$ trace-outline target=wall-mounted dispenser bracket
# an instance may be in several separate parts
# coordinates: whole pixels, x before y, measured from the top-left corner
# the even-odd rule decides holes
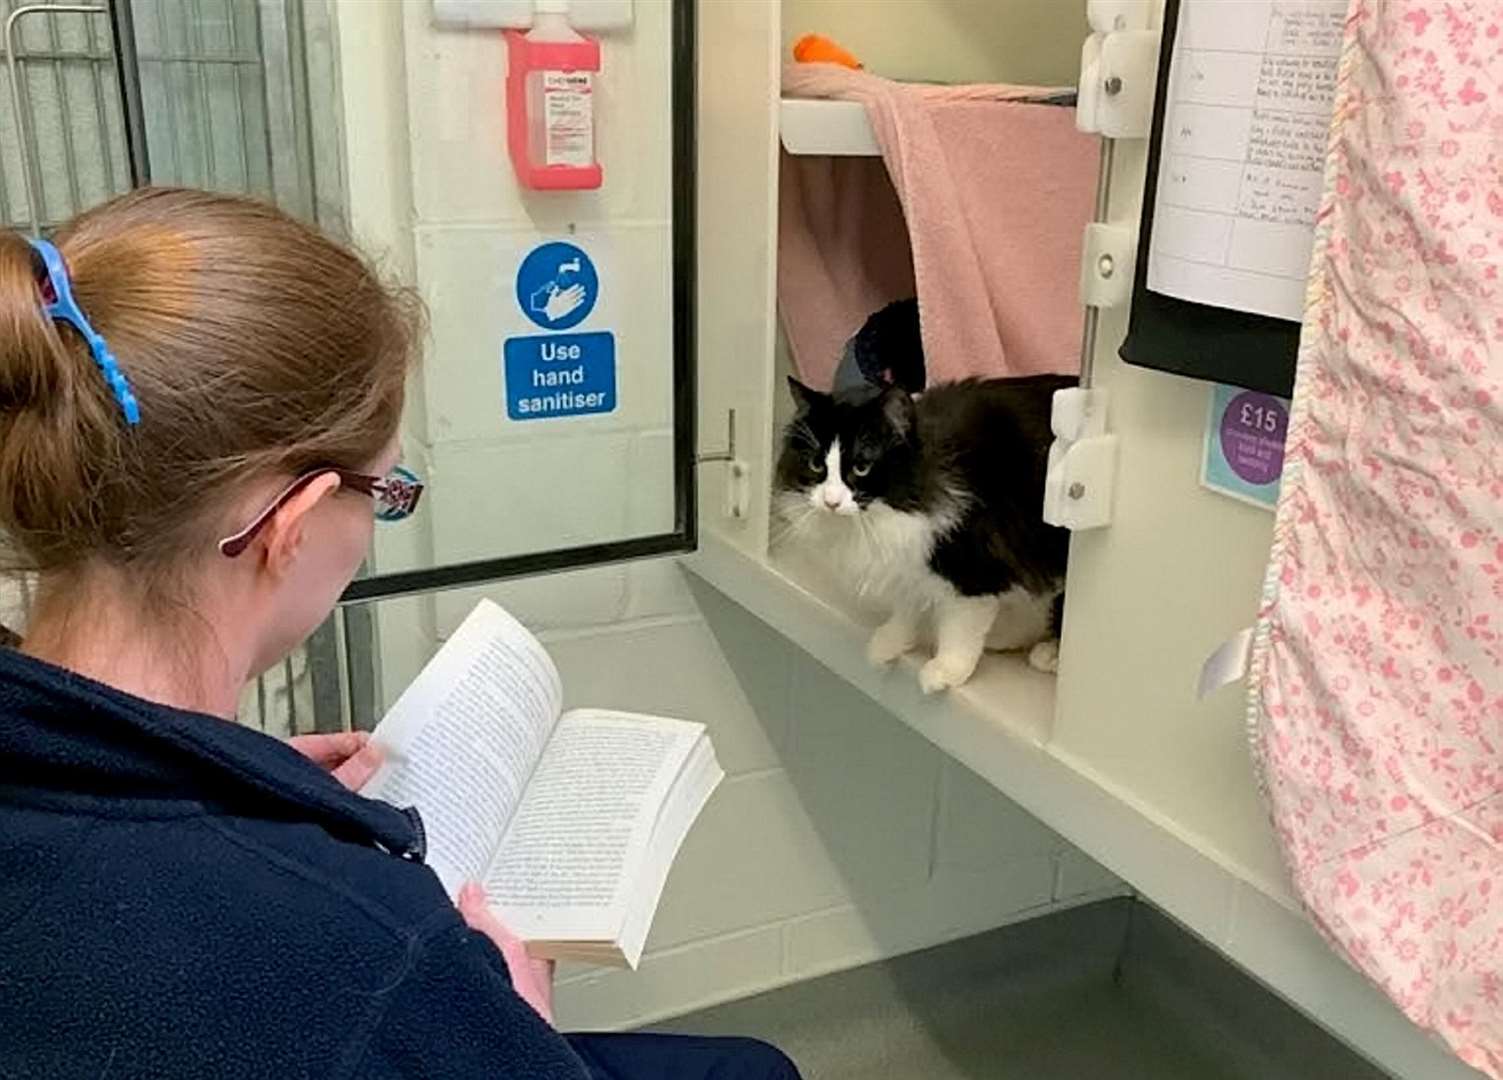
[[[526,30],[532,26],[535,13],[534,0],[433,0],[433,17],[435,25],[451,29],[481,29],[485,28]],[[633,23],[633,0],[574,0],[569,4],[568,21],[575,30],[588,33],[605,33],[630,30]]]

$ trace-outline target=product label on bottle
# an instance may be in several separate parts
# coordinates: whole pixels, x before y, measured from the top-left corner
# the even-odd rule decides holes
[[[549,166],[571,166],[586,167],[593,164],[594,157],[592,79],[591,72],[544,72],[543,86],[545,145],[545,164]]]

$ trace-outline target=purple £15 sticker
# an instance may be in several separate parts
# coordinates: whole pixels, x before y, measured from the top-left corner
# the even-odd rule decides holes
[[[1222,415],[1220,426],[1220,443],[1223,456],[1235,474],[1248,484],[1261,485],[1273,483],[1281,474],[1288,421],[1288,414],[1282,401],[1270,395],[1249,391],[1238,394],[1230,401]]]

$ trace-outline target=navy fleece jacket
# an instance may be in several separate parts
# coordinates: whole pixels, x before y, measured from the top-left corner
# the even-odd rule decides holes
[[[467,928],[422,860],[421,824],[415,815],[347,792],[327,774],[278,741],[224,720],[154,705],[0,648],[0,1078],[363,1078],[583,1080],[587,1072],[566,1044],[513,992],[501,955],[487,939]]]

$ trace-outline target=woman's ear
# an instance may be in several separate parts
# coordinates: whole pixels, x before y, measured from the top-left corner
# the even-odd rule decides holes
[[[306,540],[309,513],[324,499],[333,495],[340,486],[339,476],[331,472],[320,476],[300,490],[277,509],[264,528],[260,538],[264,555],[264,565],[278,578],[287,574]]]
[[[829,395],[824,394],[807,387],[796,378],[790,375],[787,380],[798,414],[803,415],[809,413],[829,399]]]

